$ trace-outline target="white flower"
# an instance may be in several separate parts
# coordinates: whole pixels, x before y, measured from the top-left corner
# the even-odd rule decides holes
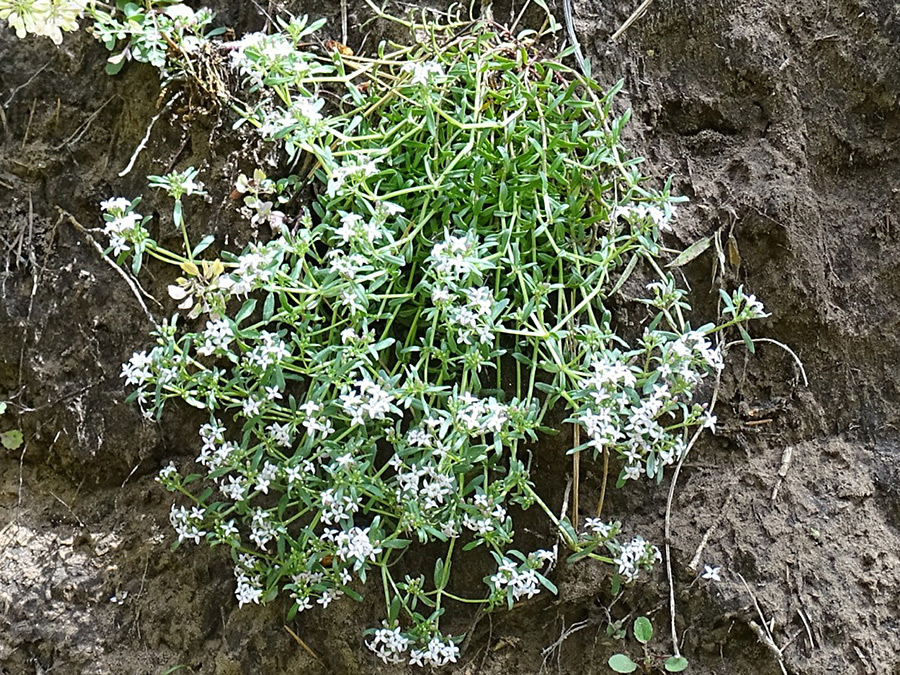
[[[385,419],[391,408],[394,398],[393,394],[389,393],[377,383],[367,378],[364,378],[355,383],[354,388],[340,395],[340,399],[345,412],[350,416],[352,426],[363,425],[370,420]]]
[[[334,591],[330,589],[326,589],[321,596],[317,601],[318,604],[322,605],[323,608],[327,608],[328,605],[335,599],[336,595]]]
[[[412,72],[412,76],[410,80],[410,84],[427,84],[430,75],[443,75],[443,71],[439,63],[432,61],[419,62],[409,63],[404,66],[403,70],[407,72]]]
[[[132,206],[132,201],[122,197],[114,197],[101,202],[100,206],[103,211],[122,214],[123,213]]]
[[[704,565],[704,570],[700,578],[707,580],[717,582],[722,581],[719,573],[721,568],[717,566],[715,567],[707,565]]]
[[[609,537],[612,530],[612,526],[606,523],[601,518],[585,518],[585,526],[602,539],[605,539]]]
[[[715,434],[716,427],[717,417],[707,412],[701,419],[701,428],[704,429],[708,428]]]
[[[152,367],[154,364],[153,360],[146,351],[134,353],[128,363],[123,364],[121,371],[121,377],[126,377],[126,385],[134,385],[141,386],[152,377]]]

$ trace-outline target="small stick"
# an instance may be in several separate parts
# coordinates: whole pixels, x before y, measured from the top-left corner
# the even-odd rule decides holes
[[[809,639],[811,648],[816,649],[817,645],[809,623],[804,611],[802,607],[798,609],[798,613],[806,630],[808,639]]]
[[[608,446],[604,445],[603,452],[603,466],[601,491],[596,510],[596,517],[600,518],[604,503],[607,486],[609,465],[609,451]]]
[[[755,596],[746,581],[740,573],[737,573],[738,578],[740,579],[751,598],[757,613],[762,623],[762,628],[752,620],[748,621],[749,626],[757,635],[762,643],[776,655],[781,670],[784,675],[789,675],[783,661],[783,650],[777,646],[772,635],[770,627]]]
[[[155,326],[158,325],[143,300],[142,295],[154,301],[158,306],[162,306],[158,301],[140,287],[139,283],[130,278],[117,264],[104,254],[103,250],[86,229],[70,214],[57,206],[62,218],[68,219],[75,229],[84,235],[89,244],[94,248],[105,262],[109,265],[125,280],[144,312],[149,321]]]
[[[688,566],[692,571],[696,573],[698,568],[703,551],[708,542],[711,535],[723,520],[732,496],[733,495],[729,494],[725,503],[719,511],[719,516],[707,530],[701,540],[695,553]]]
[[[115,97],[115,95],[110,97],[101,105],[68,137],[61,143],[53,148],[54,151],[58,151],[73,142],[78,142],[84,135],[102,111]]]
[[[572,5],[572,0],[563,0],[564,17],[566,25],[569,40],[574,48],[574,54],[575,60],[580,70],[586,78],[588,75],[588,71],[579,40],[578,39],[575,30]]]
[[[754,338],[750,341],[755,344],[761,342],[772,343],[786,351],[794,360],[798,366],[803,379],[804,386],[809,387],[808,379],[802,362],[795,352],[786,345],[779,341],[771,338]],[[744,344],[743,340],[731,341],[725,345],[726,349],[732,346]]]
[[[176,92],[168,101],[160,112],[152,118],[147,128],[144,136],[135,149],[127,165],[117,176],[123,177],[129,173],[132,169],[138,156],[147,144],[152,130],[156,122],[181,95],[181,92]]]
[[[646,10],[653,1],[654,0],[645,0],[630,16],[614,34],[610,37],[610,43],[618,39]]]
[[[670,627],[673,645],[674,656],[680,656],[676,626],[676,612],[674,587],[671,558],[671,513],[673,500],[679,474],[686,458],[702,432],[704,427],[700,427],[692,436],[676,466],[669,489],[665,514],[664,531],[664,539],[667,579],[669,587],[669,597]],[[709,412],[714,409],[718,397],[721,379],[721,371],[718,371],[713,392],[708,408]]]
[[[312,649],[293,631],[286,624],[284,628],[307,653],[309,654],[324,668],[326,667],[324,663]]]
[[[24,134],[22,140],[21,149],[24,149],[26,145],[36,107],[36,103],[37,99],[35,98],[32,105],[28,120]]]

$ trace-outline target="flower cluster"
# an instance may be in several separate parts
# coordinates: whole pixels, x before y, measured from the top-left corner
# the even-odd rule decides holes
[[[661,560],[661,554],[657,547],[648,543],[640,536],[636,536],[630,542],[618,547],[614,561],[618,568],[618,572],[626,582],[632,582],[637,578],[641,570],[647,570],[652,569],[653,565]]]
[[[150,219],[134,211],[140,200],[129,200],[119,197],[103,201],[100,205],[106,221],[104,232],[109,238],[109,250],[117,257],[127,252],[139,257],[150,241],[150,236],[144,225]]]
[[[89,0],[0,0],[0,19],[5,19],[20,39],[29,34],[48,37],[57,45],[61,44],[63,39],[62,33],[78,30],[78,20],[89,4]]]
[[[526,556],[516,551],[509,552],[518,558],[518,563],[505,556],[495,556],[499,562],[498,571],[485,580],[492,592],[491,599],[492,603],[506,602],[510,607],[521,599],[530,599],[539,593],[542,585],[555,590],[548,580],[540,574],[540,570],[549,562],[555,559],[555,555],[551,551],[543,550],[538,550]]]
[[[413,642],[396,627],[392,629],[385,627],[371,631],[372,639],[366,642],[367,647],[372,651],[385,663],[402,663],[406,661],[407,653],[409,658],[408,665],[440,667],[457,661],[459,654],[459,648],[453,641],[445,640],[436,635],[429,639],[422,648],[409,648]]]

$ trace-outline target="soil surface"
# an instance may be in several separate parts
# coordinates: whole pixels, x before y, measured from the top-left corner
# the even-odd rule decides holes
[[[671,515],[671,554],[679,645],[697,675],[900,673],[900,332],[900,4],[886,0],[716,0],[655,2],[613,43],[611,37],[639,3],[586,0],[574,3],[575,32],[599,82],[626,81],[619,105],[634,108],[628,143],[649,162],[651,175],[674,175],[674,191],[689,197],[670,245],[680,248],[717,231],[728,253],[724,269],[710,250],[684,268],[695,308],[711,316],[718,286],[743,286],[763,300],[772,317],[754,326],[755,334],[787,345],[801,358],[809,384],[789,353],[773,343],[760,344],[755,355],[732,349],[719,396],[717,433],[696,446],[681,473]],[[284,624],[286,604],[238,609],[226,553],[192,546],[172,550],[168,495],[153,480],[168,461],[195,455],[196,419],[190,412],[169,410],[162,425],[147,423],[125,399],[119,365],[146,342],[150,325],[125,282],[62,212],[89,228],[98,226],[100,199],[145,192],[145,176],[190,164],[203,168],[208,185],[233,183],[241,141],[226,117],[173,107],[161,115],[131,171],[120,177],[162,101],[154,70],[131,64],[113,79],[102,72],[107,53],[85,33],[68,35],[59,50],[44,40],[20,41],[4,27],[0,38],[0,399],[11,402],[0,429],[21,428],[27,443],[15,452],[0,450],[0,674],[318,673],[391,673],[362,646],[361,630],[378,622],[379,608],[346,600]],[[610,673],[606,659],[621,648],[638,657],[637,645],[607,637],[608,621],[648,614],[657,630],[650,652],[671,653],[667,580],[663,564],[613,605],[605,571],[581,562],[553,571],[561,592],[485,618],[459,614],[459,627],[475,624],[453,673]],[[608,513],[662,546],[667,484],[611,494]],[[553,450],[539,454],[538,488],[560,505],[570,466]],[[223,187],[212,192],[202,218],[209,230],[243,244]],[[373,46],[380,29],[364,2],[349,2],[347,44],[357,50]],[[220,21],[239,33],[264,27],[257,3],[216,0]],[[342,40],[340,4],[273,1],[268,9],[328,16],[327,37]],[[582,504],[596,502],[600,471],[583,467]],[[173,310],[152,270],[141,282],[167,306],[148,305],[157,317]],[[498,22],[520,14],[523,0],[503,0],[492,8]],[[698,578],[704,565],[721,566],[721,582]],[[540,21],[540,9],[529,7],[523,21]],[[562,0],[549,8],[562,21]]]

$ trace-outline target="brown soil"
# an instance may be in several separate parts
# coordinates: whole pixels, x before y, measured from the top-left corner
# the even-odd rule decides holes
[[[628,140],[659,176],[674,174],[676,192],[689,196],[673,245],[683,246],[719,230],[739,254],[713,279],[711,251],[685,269],[699,311],[712,313],[716,284],[743,285],[763,299],[772,315],[755,332],[791,346],[806,365],[808,388],[789,355],[773,344],[760,345],[755,357],[733,349],[720,396],[718,433],[696,447],[681,476],[672,514],[672,551],[678,631],[692,674],[900,673],[900,468],[900,403],[900,270],[900,5],[886,0],[706,0],[689,4],[659,0],[613,44],[608,39],[638,3],[575,2],[577,34],[601,83],[626,79],[621,104],[635,109]],[[18,424],[28,440],[23,451],[0,451],[0,674],[159,673],[182,664],[179,673],[387,673],[361,645],[361,629],[377,623],[378,607],[346,601],[291,622],[290,629],[318,655],[314,659],[284,628],[284,604],[237,609],[225,553],[196,546],[170,550],[169,497],[152,479],[167,461],[192,454],[196,427],[187,412],[168,412],[164,426],[147,425],[124,399],[119,364],[145,342],[149,325],[124,282],[58,212],[62,207],[87,227],[98,225],[97,202],[110,195],[142,193],[146,176],[178,163],[203,166],[209,184],[233,181],[240,138],[211,116],[187,122],[181,110],[161,118],[131,173],[118,177],[157,111],[159,85],[151,68],[130,66],[114,79],[103,74],[104,50],[84,34],[69,35],[60,49],[0,30],[0,393],[19,414],[0,417],[0,432]],[[657,630],[653,653],[668,650],[668,586],[663,565],[612,607],[604,570],[582,563],[555,570],[561,594],[477,621],[455,673],[608,673],[607,657],[624,646],[606,636],[607,620],[649,613]],[[661,545],[665,486],[613,494],[611,512]],[[261,27],[254,4],[219,0],[220,19],[240,31]],[[244,242],[249,234],[229,230],[225,193],[211,195],[203,222]],[[557,458],[538,468],[549,499],[560,501],[568,465]],[[350,2],[350,46],[359,47],[369,13],[362,2]],[[701,548],[696,563],[722,566],[722,582],[707,583],[688,567]],[[600,472],[588,466],[582,502],[595,500]],[[340,39],[339,4],[326,2],[331,36]],[[319,16],[323,3],[291,2],[286,9]],[[518,0],[494,5],[499,21],[522,8]],[[146,277],[147,290],[162,299],[167,279]],[[758,637],[766,621],[782,659]]]

